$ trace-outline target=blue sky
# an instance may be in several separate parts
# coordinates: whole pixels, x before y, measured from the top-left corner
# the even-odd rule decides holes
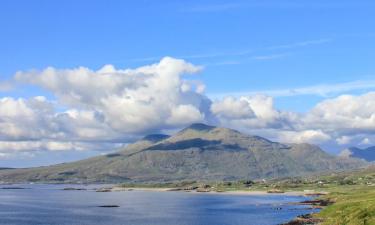
[[[84,66],[95,69],[109,63],[121,68],[134,67],[157,61],[164,56],[171,56],[185,59],[196,64],[207,65],[201,78],[207,85],[207,92],[213,94],[295,88],[320,84],[333,84],[361,80],[372,79],[374,72],[375,45],[374,10],[375,5],[374,1],[209,1],[89,1],[66,1],[58,3],[49,1],[15,1],[3,1],[0,10],[0,24],[2,31],[0,49],[0,59],[2,63],[0,74],[3,79],[10,77],[18,70],[40,69],[50,66],[65,68]],[[289,105],[287,100],[278,106],[305,110],[313,105],[308,102],[303,104]],[[30,93],[18,92],[13,94],[26,95]],[[311,98],[315,104],[316,98]]]
[[[75,68],[81,66],[96,70],[107,64],[111,64],[118,68],[134,68],[159,62],[162,57],[169,56],[185,60],[195,65],[202,65],[205,69],[193,78],[199,80],[206,85],[205,94],[214,100],[227,96],[253,95],[259,93],[272,96],[276,109],[303,113],[308,111],[321,101],[344,94],[361,95],[375,90],[375,25],[375,1],[341,0],[323,0],[307,1],[303,0],[235,1],[87,1],[68,0],[59,2],[36,0],[30,1],[8,0],[0,2],[0,78],[4,83],[11,82],[16,71],[42,70],[47,67],[62,68]],[[40,86],[27,84],[23,84],[9,90],[0,91],[0,97],[27,98],[42,95],[53,101],[57,98],[55,94]]]

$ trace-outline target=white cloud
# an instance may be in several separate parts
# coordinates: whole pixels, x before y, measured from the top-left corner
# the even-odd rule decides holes
[[[369,145],[374,143],[369,139],[371,138],[365,138],[358,144],[363,145]]]
[[[214,102],[211,106],[211,111],[215,114],[220,118],[225,119],[237,119],[252,118],[255,116],[253,111],[248,100],[246,98],[242,98],[236,99],[232,97],[227,97],[223,99],[224,100]]]
[[[290,123],[293,120],[297,119],[297,115],[295,113],[279,111],[274,108],[272,97],[261,95],[255,95],[253,96],[241,97],[239,98],[227,97],[221,100],[214,102],[211,107],[212,112],[217,116],[221,124],[231,127],[235,127],[239,129],[261,129],[266,128],[289,129]]]
[[[47,89],[56,95],[60,102],[71,107],[79,108],[90,111],[86,113],[84,120],[90,122],[102,119],[104,123],[116,132],[125,133],[137,133],[160,129],[164,126],[170,126],[181,125],[181,122],[175,123],[176,110],[185,105],[195,109],[190,111],[199,112],[200,104],[205,97],[200,94],[203,90],[202,85],[197,86],[197,91],[191,90],[191,84],[188,85],[182,78],[182,75],[189,73],[195,73],[201,70],[201,68],[181,60],[165,57],[159,63],[134,69],[120,70],[115,69],[112,65],[107,65],[97,71],[93,71],[87,68],[79,67],[81,68],[66,70],[58,70],[53,68],[49,68],[40,72],[20,72],[16,74],[16,80],[40,86]],[[93,129],[86,133],[101,132]],[[167,125],[164,121],[169,121]]]
[[[27,140],[53,139],[64,140],[93,140],[110,138],[111,139],[117,135],[108,128],[105,123],[102,123],[100,116],[91,111],[81,111],[74,109],[63,112],[56,112],[53,103],[48,101],[44,97],[39,96],[29,99],[0,98],[0,140],[24,141]]]
[[[352,139],[353,138],[349,136],[345,136],[346,135],[336,138],[336,142],[340,145],[345,145],[351,143]]]
[[[351,134],[365,132],[375,132],[375,92],[370,92],[359,96],[347,95],[343,95],[336,98],[325,100],[319,103],[308,113],[304,119],[305,126],[307,126],[334,131]]]
[[[28,99],[30,100],[9,98],[0,98],[0,139],[29,139],[36,138],[45,134],[43,125],[40,130],[39,127],[50,118],[46,115],[51,112],[51,108],[50,104],[44,101],[39,97]],[[38,129],[31,129],[36,128]]]
[[[294,143],[309,143],[320,144],[325,142],[331,140],[331,137],[327,134],[320,130],[305,130],[301,131],[280,131],[278,139],[283,142]]]
[[[28,141],[0,141],[0,153],[4,154],[4,156],[9,155],[16,153],[44,151],[89,151],[87,150],[96,151],[100,150],[103,151],[107,150],[112,150],[117,147],[120,147],[122,144],[115,143],[111,144],[104,144],[92,142],[91,143],[87,142],[76,142],[68,141],[70,142],[57,141],[39,140],[37,141],[32,140]],[[111,147],[113,149],[104,149],[107,147]]]
[[[191,105],[180,105],[171,110],[171,115],[168,119],[166,123],[174,125],[179,124],[183,125],[184,124],[190,124],[196,122],[200,122],[204,120],[204,115],[195,107]]]
[[[298,127],[301,129],[310,129],[321,130],[335,137],[338,144],[343,145],[358,145],[358,139],[368,140],[368,137],[372,135],[375,131],[375,92],[370,92],[365,94],[357,96],[351,95],[344,95],[334,98],[325,100],[319,103],[311,110],[302,117]]]
[[[42,71],[18,72],[15,76],[15,80],[24,84],[39,86],[51,92],[58,99],[55,103],[42,96],[27,99],[21,98],[0,98],[0,152],[8,154],[12,152],[37,150],[41,151],[103,149],[108,150],[113,149],[117,142],[124,143],[150,132],[156,132],[160,130],[177,128],[195,122],[207,120],[212,114],[209,110],[210,100],[202,94],[204,90],[204,84],[198,81],[183,79],[183,75],[200,71],[201,67],[193,65],[182,60],[165,57],[159,63],[134,69],[120,70],[111,65],[106,65],[97,71],[93,71],[87,68],[67,69],[61,70],[50,67]],[[56,108],[68,108],[64,111],[56,111]]]
[[[245,95],[237,97],[225,97],[212,102],[204,93],[205,85],[199,81],[190,79],[184,75],[199,72],[202,68],[181,60],[165,57],[158,63],[133,69],[117,69],[111,65],[107,65],[96,71],[82,67],[74,69],[62,69],[48,68],[42,71],[18,72],[14,79],[28,85],[35,85],[46,89],[57,98],[53,102],[42,96],[27,98],[0,98],[0,153],[5,155],[14,152],[25,152],[35,150],[45,151],[80,150],[108,150],[122,143],[128,142],[148,133],[181,128],[194,122],[206,122],[237,129],[251,134],[263,136],[276,141],[289,142],[309,142],[319,144],[331,142],[341,145],[356,145],[360,143],[371,143],[371,136],[375,131],[375,91],[360,96],[344,95],[322,101],[308,112],[303,114],[287,111],[277,110],[274,106],[272,97],[265,95]],[[351,88],[370,87],[362,82],[353,82],[334,86],[334,90],[347,90]],[[315,86],[299,89],[299,93],[315,93],[318,89],[321,94],[328,91],[328,87]],[[55,108],[67,109],[62,111]]]
[[[359,96],[344,95],[334,98],[325,100],[319,103],[307,113],[299,114],[293,112],[276,110],[273,105],[273,98],[262,95],[256,95],[248,97],[241,97],[237,98],[229,97],[214,102],[211,107],[212,111],[218,118],[221,124],[248,132],[254,134],[261,134],[270,137],[274,140],[285,142],[308,142],[320,144],[333,141],[340,145],[348,145],[369,144],[369,136],[375,132],[375,92],[370,92]]]

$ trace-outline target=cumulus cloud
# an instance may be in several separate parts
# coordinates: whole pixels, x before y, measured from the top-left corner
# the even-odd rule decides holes
[[[375,92],[370,92],[359,96],[349,95],[343,95],[333,98],[324,100],[318,104],[306,113],[302,114],[286,111],[281,111],[274,108],[272,97],[261,95],[244,96],[236,98],[232,97],[226,97],[220,100],[215,101],[211,106],[211,110],[218,118],[220,123],[230,127],[234,127],[249,133],[256,134],[261,134],[274,140],[285,142],[307,142],[319,144],[330,142],[334,142],[339,145],[370,145],[372,135],[375,131]]]
[[[56,149],[67,150],[88,149],[89,145],[82,146],[74,143],[93,142],[108,143],[127,142],[147,133],[168,129],[174,129],[194,122],[209,121],[212,113],[209,109],[211,102],[204,94],[204,84],[196,80],[184,78],[186,74],[193,74],[200,71],[201,67],[193,65],[183,60],[165,57],[158,63],[133,69],[118,70],[113,65],[107,65],[96,71],[81,67],[73,69],[57,69],[51,67],[41,71],[35,71],[18,72],[14,79],[20,83],[41,87],[50,92],[56,97],[57,101],[53,102],[41,96],[29,98],[0,98],[0,140],[11,142],[0,143],[0,149],[22,150],[31,149],[52,150]],[[59,111],[55,108],[66,108],[66,111]]]
[[[47,134],[44,126],[38,126],[43,124],[49,126],[50,124],[46,121],[49,120],[48,114],[52,113],[50,105],[43,98],[39,97],[32,98],[28,100],[23,99],[19,99],[9,98],[0,98],[0,139],[12,139],[16,140],[25,139],[31,139],[40,137]]]
[[[224,100],[214,102],[211,106],[211,108],[212,112],[222,119],[243,119],[256,117],[253,111],[247,98],[242,98],[236,99],[232,97],[227,97],[223,99]]]
[[[227,97],[221,100],[214,102],[211,107],[212,112],[218,117],[220,123],[241,128],[241,126],[251,128],[253,129],[258,128],[282,128],[289,129],[291,120],[296,120],[297,116],[296,114],[289,112],[285,112],[279,111],[274,108],[273,102],[273,98],[268,96],[262,95],[255,95],[253,96],[241,97],[239,98]]]
[[[241,97],[239,98],[227,97],[221,100],[214,102],[211,107],[212,111],[217,115],[221,124],[236,128],[252,134],[263,135],[278,141],[292,143],[300,143],[304,142],[315,143],[319,143],[326,142],[332,138],[321,130],[315,130],[304,127],[302,123],[304,116],[291,112],[286,112],[280,111],[274,108],[272,97],[261,95],[253,95],[255,96]]]
[[[83,67],[68,69],[47,68],[41,71],[23,71],[16,73],[14,80],[19,83],[41,87],[48,91],[55,97],[54,102],[42,96],[23,98],[14,98],[10,97],[0,98],[0,157],[5,157],[14,152],[26,152],[31,150],[48,151],[77,150],[109,150],[149,133],[178,129],[195,122],[203,122],[238,129],[247,133],[266,137],[276,141],[289,142],[307,142],[319,144],[331,142],[340,145],[370,144],[375,139],[371,136],[375,131],[375,93],[371,92],[360,96],[345,95],[322,101],[305,114],[275,109],[272,97],[264,95],[245,95],[237,97],[226,96],[213,101],[204,94],[205,86],[202,82],[188,75],[200,72],[202,68],[182,60],[166,57],[157,63],[133,69],[118,69],[111,65],[106,65],[96,71]]]
[[[283,142],[296,143],[309,143],[320,144],[325,142],[331,140],[331,137],[327,134],[320,130],[303,130],[301,131],[281,131],[280,130],[278,139]]]
[[[191,105],[180,105],[173,109],[172,110],[171,115],[168,119],[166,123],[175,125],[176,124],[186,124],[203,121],[204,117],[204,115],[195,107]]]
[[[53,68],[48,68],[42,71],[22,72],[17,73],[15,77],[17,81],[40,86],[54,93],[60,102],[67,106],[92,111],[79,114],[85,116],[85,120],[95,121],[100,120],[116,132],[125,133],[140,133],[181,125],[181,121],[192,122],[202,120],[201,107],[202,102],[207,101],[206,97],[201,94],[202,90],[201,85],[197,86],[197,90],[192,90],[192,85],[182,79],[183,74],[197,73],[201,68],[181,60],[165,57],[159,63],[134,69],[118,70],[111,65],[107,65],[97,71],[82,67],[68,70],[60,70]],[[87,133],[101,132],[93,129]]]
[[[370,92],[359,96],[347,95],[343,95],[336,98],[325,100],[319,103],[308,113],[304,119],[305,126],[308,126],[331,131],[336,131],[345,134],[373,133],[375,130],[375,92]]]

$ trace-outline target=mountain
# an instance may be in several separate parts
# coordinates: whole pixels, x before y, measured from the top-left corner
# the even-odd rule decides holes
[[[345,158],[354,158],[361,159],[365,160],[369,162],[375,162],[375,146],[374,146],[363,149],[362,149],[355,147],[351,147],[343,150],[339,155]]]
[[[88,183],[101,182],[105,183],[128,182],[170,182],[186,180],[229,180],[248,179],[271,178],[302,175],[331,170],[341,170],[361,167],[364,163],[360,160],[339,158],[328,154],[315,145],[307,144],[284,144],[271,141],[261,137],[246,135],[234,130],[200,124],[194,124],[171,136],[165,135],[150,135],[134,143],[127,146],[119,152],[87,159],[71,163],[67,163],[44,167],[0,171],[0,182],[50,182],[54,183],[71,182],[81,182]]]

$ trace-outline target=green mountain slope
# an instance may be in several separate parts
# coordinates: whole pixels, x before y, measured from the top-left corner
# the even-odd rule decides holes
[[[302,175],[331,170],[339,170],[356,168],[364,165],[362,161],[354,159],[343,159],[329,155],[316,146],[308,144],[283,144],[270,141],[261,137],[246,135],[234,130],[209,126],[202,124],[193,124],[172,136],[162,135],[150,135],[116,153],[92,158],[75,162],[45,167],[0,171],[0,182],[105,182],[109,183],[120,182],[169,182],[185,180],[228,180],[270,178]]]

